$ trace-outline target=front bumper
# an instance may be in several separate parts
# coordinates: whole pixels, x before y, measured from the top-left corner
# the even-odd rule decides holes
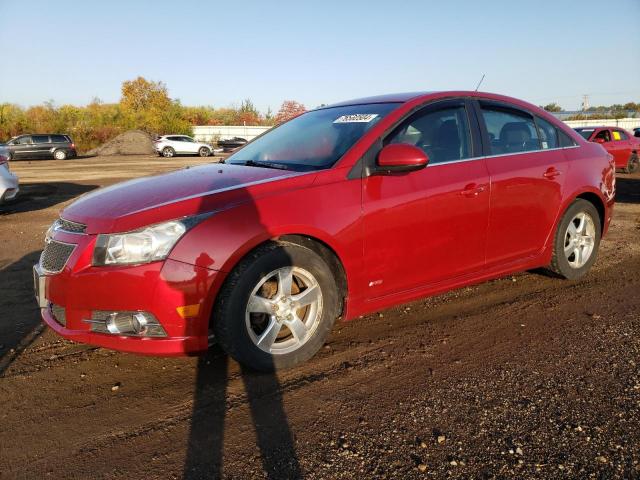
[[[56,274],[45,274],[35,291],[41,290],[41,314],[44,322],[60,335],[70,340],[122,351],[144,354],[168,356],[196,354],[206,351],[208,347],[209,321],[213,300],[212,288],[218,272],[213,270],[168,259],[164,261],[128,267],[91,267],[91,258],[95,237],[84,235],[57,234],[57,241],[76,241],[77,245],[61,272]],[[165,338],[131,336],[92,332],[90,321],[93,311],[144,311],[154,315],[167,333]],[[184,318],[179,313],[178,309],[187,305],[199,305],[197,314]],[[53,312],[64,310],[64,322],[59,322]]]
[[[65,338],[76,342],[83,343],[120,351],[146,355],[163,356],[176,356],[195,355],[206,351],[208,347],[208,340],[206,336],[170,337],[160,339],[154,338],[143,338],[94,333],[84,330],[73,329],[65,327],[58,323],[52,314],[51,308],[41,309],[43,321],[58,334]]]
[[[16,197],[19,192],[19,181],[18,177],[6,168],[4,166],[0,166],[0,203],[12,200]]]

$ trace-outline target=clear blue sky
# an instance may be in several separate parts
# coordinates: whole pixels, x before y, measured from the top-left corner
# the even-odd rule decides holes
[[[86,104],[95,96],[106,102],[119,101],[121,82],[139,75],[166,83],[172,96],[186,105],[230,106],[250,97],[260,110],[277,109],[284,99],[298,100],[308,107],[373,94],[406,91],[474,88],[483,73],[487,76],[480,90],[509,94],[541,105],[555,101],[569,109],[579,108],[582,93],[591,94],[591,105],[640,101],[640,0],[597,1],[593,0],[503,0],[379,1],[375,0],[269,1],[197,1],[0,0],[0,44],[3,60],[0,76],[0,100],[31,106],[53,98],[56,104]]]

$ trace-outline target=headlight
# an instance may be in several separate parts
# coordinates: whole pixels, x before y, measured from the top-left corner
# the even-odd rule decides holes
[[[97,239],[92,262],[94,266],[134,264],[148,263],[166,258],[179,239],[192,227],[208,216],[201,216],[178,220],[174,220],[152,226],[136,231],[118,234],[100,234]]]

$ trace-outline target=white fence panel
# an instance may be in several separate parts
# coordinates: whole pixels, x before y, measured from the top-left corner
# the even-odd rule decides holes
[[[249,141],[271,128],[268,126],[193,126],[193,133],[194,137],[197,141],[210,142],[229,139],[235,137],[240,137]]]
[[[572,128],[583,127],[587,127],[608,126],[617,127],[629,130],[632,130],[637,127],[640,127],[640,118],[623,118],[621,119],[603,119],[581,120],[573,120],[564,122]]]

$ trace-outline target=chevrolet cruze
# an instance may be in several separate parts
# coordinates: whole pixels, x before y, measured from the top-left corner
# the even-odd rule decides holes
[[[615,183],[613,158],[598,144],[589,142],[544,111],[526,102],[494,94],[455,91],[388,95],[344,102],[310,111],[267,132],[234,153],[224,164],[211,164],[129,181],[87,194],[65,208],[46,234],[45,248],[34,271],[36,295],[45,323],[66,338],[114,349],[147,354],[178,355],[203,353],[213,340],[239,362],[262,371],[289,367],[310,358],[322,345],[337,318],[347,320],[404,302],[519,271],[544,267],[559,277],[575,280],[585,275],[595,262],[601,238],[609,227],[614,201]]]

